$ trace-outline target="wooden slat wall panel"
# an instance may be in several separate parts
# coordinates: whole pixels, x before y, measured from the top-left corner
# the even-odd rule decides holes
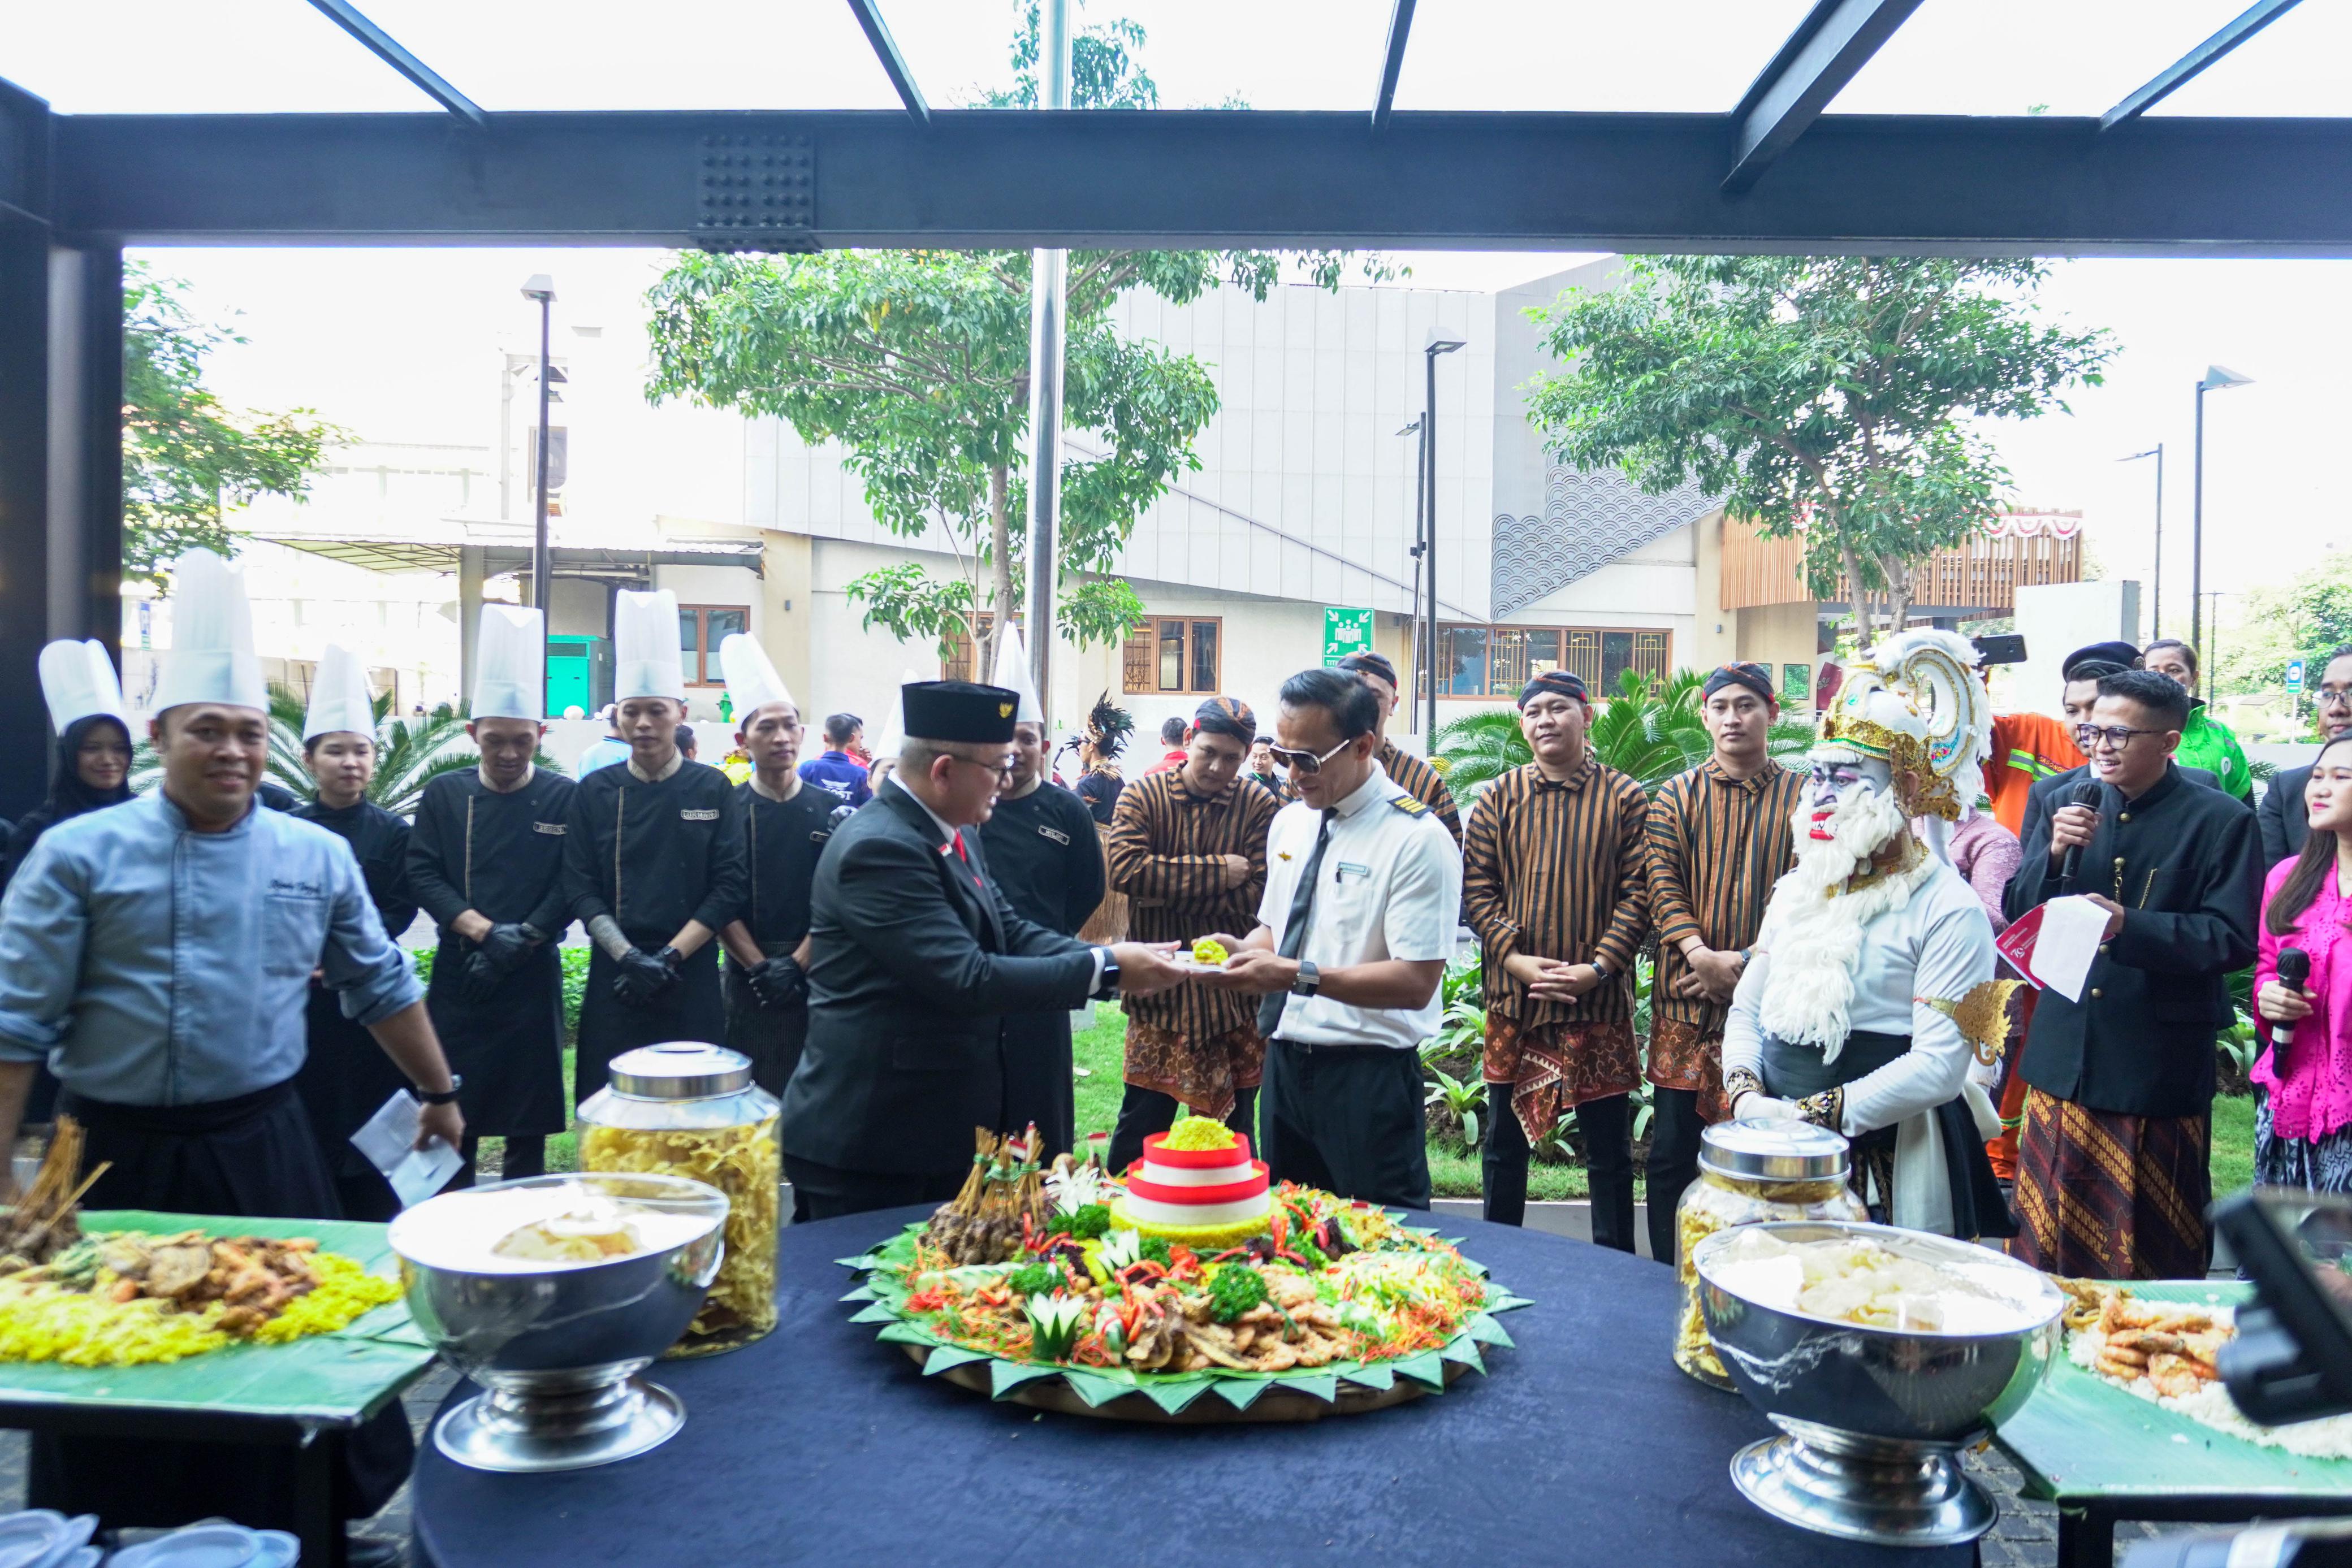
[[[1914,606],[1982,606],[1998,614],[2011,611],[2017,588],[2081,580],[2082,544],[2080,534],[2069,538],[2045,534],[2008,538],[1982,537],[1937,553],[1915,572]],[[1726,611],[1810,601],[1802,578],[1802,541],[1797,538],[1764,538],[1753,526],[1727,518],[1724,527],[1719,602]],[[1841,577],[1834,598],[1851,602],[1851,586]]]

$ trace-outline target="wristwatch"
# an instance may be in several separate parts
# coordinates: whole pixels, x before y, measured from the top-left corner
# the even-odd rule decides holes
[[[445,1092],[426,1092],[411,1083],[409,1092],[420,1103],[427,1105],[441,1105],[457,1103],[463,1082],[462,1075],[453,1072],[450,1076],[451,1088]]]
[[[1100,949],[1103,956],[1098,983],[1091,999],[1099,1000],[1114,1000],[1118,998],[1120,981],[1120,966],[1109,948]]]
[[[1311,961],[1300,960],[1297,973],[1290,988],[1290,994],[1303,998],[1314,998],[1318,992],[1320,981],[1319,968]]]

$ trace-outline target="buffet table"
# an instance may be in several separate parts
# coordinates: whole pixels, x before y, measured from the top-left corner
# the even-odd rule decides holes
[[[1738,1495],[1726,1470],[1734,1450],[1770,1430],[1742,1399],[1700,1387],[1670,1364],[1676,1297],[1672,1272],[1648,1261],[1533,1231],[1448,1218],[1443,1228],[1531,1305],[1507,1319],[1517,1347],[1488,1352],[1490,1372],[1393,1409],[1302,1425],[1150,1426],[1039,1413],[930,1379],[840,1300],[855,1281],[836,1260],[863,1253],[927,1211],[914,1207],[786,1228],[778,1262],[780,1327],[762,1342],[723,1357],[659,1364],[652,1375],[686,1400],[688,1425],[662,1448],[604,1469],[551,1475],[493,1474],[460,1468],[423,1443],[412,1496],[418,1562],[444,1568],[569,1568],[702,1563],[950,1564],[1149,1561],[1162,1568],[1307,1561],[1706,1564],[1904,1564],[1906,1568],[1959,1568],[1974,1552],[1878,1550],[1806,1534],[1774,1521]]]

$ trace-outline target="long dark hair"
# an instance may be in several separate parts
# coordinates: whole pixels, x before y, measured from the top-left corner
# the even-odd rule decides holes
[[[2323,880],[2337,862],[2338,835],[2336,831],[2313,826],[2287,879],[2282,883],[2264,912],[2263,924],[2272,936],[2293,936],[2300,920],[2314,900]],[[2352,743],[2352,732],[2325,742],[2314,764],[2315,770],[2333,747]]]

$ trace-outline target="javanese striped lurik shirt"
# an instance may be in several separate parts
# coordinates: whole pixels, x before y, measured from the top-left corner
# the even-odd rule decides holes
[[[1191,941],[1218,931],[1242,937],[1255,928],[1265,882],[1267,831],[1280,805],[1268,791],[1250,779],[1238,777],[1215,797],[1198,796],[1184,785],[1182,770],[1173,769],[1131,780],[1121,793],[1113,814],[1108,852],[1109,885],[1130,898],[1129,936],[1138,942]],[[1187,983],[1151,998],[1127,998],[1122,1005],[1129,1018],[1202,1041],[1255,1021],[1258,998]],[[1239,886],[1228,888],[1223,883],[1223,856],[1247,858],[1251,873]]]
[[[1709,949],[1737,951],[1753,944],[1774,883],[1793,862],[1792,818],[1802,797],[1806,777],[1769,760],[1746,779],[1733,779],[1711,756],[1706,762],[1664,783],[1647,813],[1648,873],[1652,914],[1661,939],[1652,997],[1653,1015],[1694,1024],[1703,1036],[1721,1033],[1728,1004],[1675,995],[1675,985],[1690,971],[1680,944],[1694,934]]]
[[[1384,737],[1375,758],[1391,779],[1427,806],[1450,832],[1458,846],[1464,841],[1464,830],[1454,798],[1439,773],[1424,759],[1399,748],[1392,740]]]
[[[1588,756],[1584,768],[1572,779],[1554,783],[1531,762],[1491,782],[1475,801],[1465,841],[1464,900],[1467,919],[1485,948],[1486,1007],[1525,1024],[1630,1019],[1633,960],[1649,922],[1644,843],[1646,797],[1638,782]],[[1602,966],[1611,980],[1570,1002],[1535,999],[1505,968],[1504,959],[1517,954]]]

